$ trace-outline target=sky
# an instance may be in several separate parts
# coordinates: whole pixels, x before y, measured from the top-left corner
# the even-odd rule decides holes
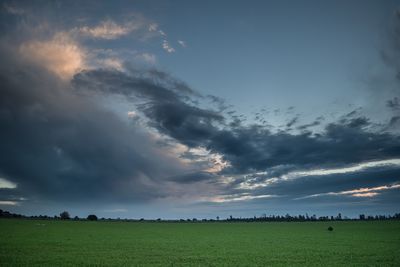
[[[202,218],[249,217],[266,215],[303,214],[357,216],[361,214],[390,214],[399,212],[400,190],[400,1],[368,1],[0,1],[0,209],[28,215],[56,215],[65,210],[73,216],[86,216],[91,213],[107,218]]]

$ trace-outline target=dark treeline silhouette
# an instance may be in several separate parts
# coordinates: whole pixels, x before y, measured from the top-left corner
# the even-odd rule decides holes
[[[232,216],[223,221],[229,221],[236,222],[234,221],[256,222],[260,222],[267,221],[265,222],[282,221],[286,221],[290,222],[292,221],[296,222],[311,221],[331,221],[354,220],[400,220],[400,212],[393,215],[374,215],[376,216],[361,214],[360,213],[359,217],[355,218],[342,217],[341,213],[337,214],[339,215],[333,216],[316,216],[315,214],[310,216],[308,214],[304,215],[297,215],[293,216],[289,214],[283,215],[285,216],[279,215],[271,215],[267,216],[265,215],[258,217],[255,216],[251,218],[235,218]]]
[[[167,219],[167,220],[159,218],[154,220],[141,218],[141,219],[102,218],[99,218],[93,214],[88,215],[87,218],[80,218],[76,216],[72,219],[69,213],[66,211],[61,212],[59,216],[49,216],[45,215],[33,216],[27,216],[19,214],[15,214],[7,211],[0,210],[0,218],[19,218],[32,219],[55,220],[69,220],[110,221],[150,222],[226,222],[297,222],[320,221],[349,221],[356,220],[361,221],[390,220],[400,220],[400,213],[396,213],[392,215],[369,215],[361,214],[356,218],[349,218],[345,216],[343,218],[340,213],[335,216],[321,216],[317,217],[315,214],[310,216],[308,214],[304,215],[298,215],[294,216],[287,214],[283,216],[281,215],[268,215],[264,214],[259,217],[253,216],[255,217],[241,218],[243,217],[235,218],[232,215],[225,219],[220,219],[220,217],[216,215],[216,219],[199,219],[195,218],[181,219]]]

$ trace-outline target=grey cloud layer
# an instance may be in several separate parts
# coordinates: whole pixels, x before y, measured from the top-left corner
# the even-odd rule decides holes
[[[130,125],[120,120],[117,116],[98,105],[91,98],[73,93],[73,89],[59,82],[56,78],[38,67],[17,61],[18,56],[10,51],[6,54],[2,52],[3,63],[0,68],[1,97],[0,102],[0,148],[3,152],[0,157],[0,175],[18,184],[18,190],[25,197],[31,198],[36,195],[41,198],[79,200],[85,199],[137,200],[149,199],[165,194],[154,185],[164,177],[175,174],[184,169],[176,160],[161,153],[147,134],[134,125]]]
[[[364,203],[364,205],[373,205],[369,200],[349,195],[322,196],[317,199],[296,199],[315,194],[352,190],[364,187],[374,187],[399,182],[399,166],[367,169],[355,173],[305,177],[289,181],[279,178],[291,171],[321,168],[342,167],[369,161],[400,158],[400,138],[398,134],[385,131],[385,124],[379,128],[358,110],[342,116],[339,120],[325,124],[322,131],[315,133],[307,131],[307,127],[322,123],[320,119],[309,125],[299,126],[303,132],[295,134],[284,131],[274,131],[260,125],[248,125],[241,123],[228,123],[229,111],[224,115],[223,109],[208,110],[197,107],[194,103],[199,103],[192,94],[183,94],[170,85],[160,85],[152,79],[145,80],[123,73],[110,73],[104,71],[98,72],[86,73],[84,78],[77,76],[75,82],[80,90],[86,90],[101,81],[102,92],[126,95],[129,99],[134,96],[148,99],[140,108],[149,121],[150,126],[182,143],[194,148],[200,146],[222,155],[224,159],[231,163],[231,167],[224,169],[219,175],[233,175],[237,177],[252,172],[267,171],[268,175],[253,174],[253,182],[262,182],[271,177],[278,177],[278,181],[265,187],[254,189],[242,189],[238,188],[240,182],[245,182],[245,178],[237,180],[224,187],[220,192],[226,196],[248,196],[279,195],[278,199],[268,199],[268,202],[283,205],[310,205],[316,202],[336,203],[338,207],[344,203]],[[172,176],[171,180],[177,183],[191,183],[201,181],[207,181],[217,184],[218,175],[201,172]],[[385,191],[376,196],[376,203],[387,207],[397,199],[391,191]],[[119,81],[103,79],[111,75]],[[261,199],[254,199],[256,203],[266,201]],[[292,119],[290,127],[297,122]],[[119,88],[113,89],[117,83]],[[147,90],[142,88],[152,88]]]
[[[392,133],[371,131],[371,122],[365,117],[348,116],[337,122],[330,122],[321,133],[304,132],[297,134],[281,131],[273,131],[260,125],[230,124],[222,111],[202,108],[196,104],[204,98],[183,83],[160,71],[137,72],[133,70],[127,73],[111,70],[99,70],[83,71],[75,76],[71,87],[59,83],[54,77],[38,67],[17,60],[17,55],[10,56],[2,56],[7,64],[1,67],[1,110],[0,122],[2,130],[0,134],[2,151],[6,151],[0,158],[1,175],[18,184],[17,192],[22,196],[55,199],[97,199],[119,201],[138,201],[166,196],[172,193],[162,183],[168,181],[187,186],[194,182],[205,181],[212,183],[226,194],[246,193],[299,196],[340,189],[350,189],[367,183],[377,185],[398,180],[398,169],[389,172],[385,169],[375,172],[361,174],[368,180],[355,179],[352,175],[333,175],[322,179],[308,178],[278,183],[262,190],[242,191],[235,189],[235,183],[224,187],[218,184],[218,175],[200,171],[189,171],[175,159],[165,156],[147,134],[134,124],[128,124],[96,103],[96,95],[124,95],[145,117],[148,125],[164,135],[192,148],[201,147],[222,155],[232,165],[222,171],[219,175],[237,175],[266,170],[278,176],[293,170],[327,167],[336,167],[368,161],[400,157],[400,137]],[[4,190],[2,195],[11,198],[10,190]]]
[[[342,164],[350,164],[373,160],[397,157],[400,155],[400,137],[386,132],[375,132],[368,128],[372,125],[366,117],[347,118],[327,124],[323,132],[315,134],[306,131],[300,134],[292,134],[283,131],[273,132],[259,125],[242,126],[232,127],[226,124],[226,119],[222,114],[213,110],[202,109],[189,103],[190,94],[183,95],[174,86],[157,84],[150,79],[142,79],[119,72],[100,71],[91,71],[75,76],[75,84],[79,90],[99,90],[103,93],[122,94],[130,97],[135,96],[149,99],[140,107],[150,121],[150,125],[165,134],[191,147],[205,147],[214,152],[220,153],[231,163],[235,172],[242,172],[262,170],[279,165],[298,165],[310,167],[317,166],[336,166]]]
[[[0,200],[17,200],[21,198],[61,201],[138,202],[163,197],[179,197],[181,190],[196,191],[198,185],[202,182],[203,195],[219,194],[228,196],[244,194],[252,196],[275,195],[280,197],[267,201],[286,203],[313,203],[313,198],[294,200],[309,195],[378,186],[399,182],[400,171],[398,166],[371,168],[354,173],[304,177],[285,181],[282,176],[293,171],[326,168],[337,168],[369,161],[400,158],[400,137],[396,127],[399,123],[399,102],[397,97],[387,100],[386,104],[394,113],[386,125],[378,125],[357,111],[344,115],[341,119],[328,122],[323,116],[310,123],[299,125],[301,114],[286,122],[286,130],[278,130],[267,127],[268,117],[264,114],[257,114],[256,119],[263,124],[249,124],[220,98],[213,96],[203,96],[192,89],[186,84],[159,70],[137,70],[126,67],[126,71],[102,69],[84,70],[74,76],[71,84],[66,84],[36,65],[23,61],[13,49],[1,45],[0,50],[0,129],[0,176],[18,184],[17,189],[0,189]],[[172,154],[167,143],[171,140],[191,148],[202,147],[213,153],[219,154],[231,165],[216,174],[205,170],[204,162],[195,161],[196,155],[186,151],[180,155]],[[105,98],[116,95],[125,97],[147,124],[147,129],[133,120],[129,124],[97,102],[99,94]],[[255,189],[237,188],[241,183],[247,181],[250,176],[252,183],[261,183],[272,177],[277,177],[277,181],[268,186]],[[394,194],[381,192],[376,201],[390,205],[399,199]],[[393,56],[384,59],[398,70],[398,52],[395,48]],[[237,179],[223,185],[219,179],[231,176]],[[152,135],[156,130],[166,138],[155,141]],[[350,197],[334,197],[337,201],[355,201]],[[212,108],[207,108],[203,103],[210,100]],[[312,132],[314,125],[322,129],[317,132]],[[333,196],[319,198],[330,202]],[[185,165],[179,157],[191,161]],[[292,128],[298,129],[298,133],[293,133]],[[397,36],[395,47],[399,47]],[[263,199],[253,200],[260,203]]]

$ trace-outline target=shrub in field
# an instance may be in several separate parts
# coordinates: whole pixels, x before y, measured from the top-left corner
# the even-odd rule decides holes
[[[333,227],[331,226],[329,226],[328,229],[328,231],[333,231]]]
[[[93,221],[97,221],[97,219],[98,219],[96,215],[92,214],[90,215],[88,215],[87,220]]]

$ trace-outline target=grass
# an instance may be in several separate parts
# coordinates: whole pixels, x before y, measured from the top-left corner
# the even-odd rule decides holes
[[[299,223],[294,222],[246,223],[162,223],[136,222],[99,222],[77,221],[53,221],[0,219],[0,266],[272,266],[400,266],[400,221],[307,222]],[[327,231],[329,224],[335,229],[331,232]]]

